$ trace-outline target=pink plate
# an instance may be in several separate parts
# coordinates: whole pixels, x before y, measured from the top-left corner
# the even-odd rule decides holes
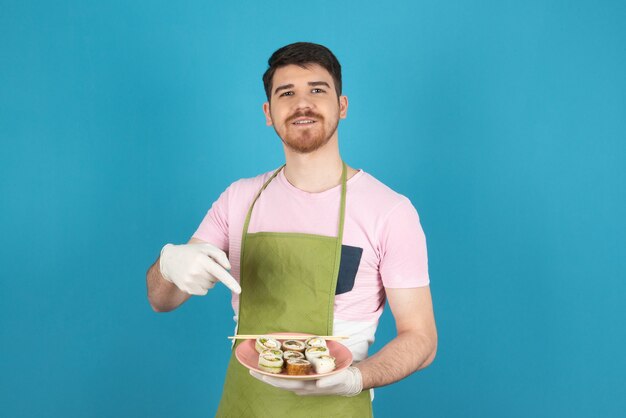
[[[336,369],[330,372],[321,374],[312,373],[305,375],[287,375],[285,371],[279,374],[274,374],[258,369],[258,360],[259,354],[255,348],[255,340],[251,339],[244,341],[238,345],[235,352],[236,358],[243,366],[260,374],[286,379],[301,380],[314,380],[340,372],[350,366],[353,358],[350,350],[342,344],[336,341],[327,341],[327,345],[331,356],[335,357]],[[271,336],[282,342],[281,335],[301,336],[305,339],[314,336],[312,334],[298,333],[270,333],[265,335]]]

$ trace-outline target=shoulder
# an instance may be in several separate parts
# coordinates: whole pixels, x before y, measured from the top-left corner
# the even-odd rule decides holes
[[[352,188],[356,199],[364,204],[366,203],[369,210],[374,212],[380,217],[385,217],[390,215],[399,208],[406,207],[412,208],[413,206],[409,198],[391,188],[367,172],[361,171],[360,176],[354,184]]]
[[[272,176],[276,169],[265,172],[256,176],[247,178],[242,178],[231,183],[224,192],[230,199],[248,199],[254,196],[271,176]]]

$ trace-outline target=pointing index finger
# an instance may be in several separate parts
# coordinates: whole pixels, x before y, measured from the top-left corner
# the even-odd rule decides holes
[[[204,263],[204,267],[206,271],[216,278],[229,288],[229,289],[237,294],[241,294],[241,288],[239,284],[233,276],[220,265],[216,263],[211,261],[210,259],[206,259],[206,262]]]
[[[220,279],[229,289],[237,294],[241,294],[241,288],[239,284],[228,272],[224,271],[225,275],[227,275],[224,279]]]

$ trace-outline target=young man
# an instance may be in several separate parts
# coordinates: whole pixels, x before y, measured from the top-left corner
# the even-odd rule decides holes
[[[371,416],[370,394],[365,389],[391,384],[430,364],[436,355],[437,336],[429,287],[425,239],[417,213],[407,198],[393,191],[365,172],[348,167],[341,159],[338,144],[338,122],[347,116],[348,98],[341,94],[341,66],[331,51],[319,44],[295,43],[279,49],[269,58],[269,66],[263,78],[268,101],[263,106],[267,124],[273,127],[283,142],[286,164],[277,170],[233,183],[212,206],[188,244],[178,245],[167,244],[147,275],[148,296],[153,309],[160,312],[175,309],[192,295],[203,295],[219,281],[232,289],[232,302],[239,334],[262,334],[270,332],[305,332],[318,335],[346,335],[350,337],[345,343],[353,353],[354,364],[342,372],[314,381],[293,381],[250,373],[231,356],[218,416],[289,416],[360,417]],[[372,342],[385,299],[389,302],[396,324],[397,336],[372,357],[367,358],[367,349]]]

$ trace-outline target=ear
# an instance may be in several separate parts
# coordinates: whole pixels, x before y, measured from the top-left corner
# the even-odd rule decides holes
[[[340,96],[339,99],[339,111],[340,111],[339,115],[341,119],[345,119],[347,116],[348,104],[348,100],[347,96]]]
[[[266,125],[268,126],[272,126],[273,124],[270,112],[270,106],[269,102],[265,102],[263,105],[263,111],[265,115],[266,119]]]

